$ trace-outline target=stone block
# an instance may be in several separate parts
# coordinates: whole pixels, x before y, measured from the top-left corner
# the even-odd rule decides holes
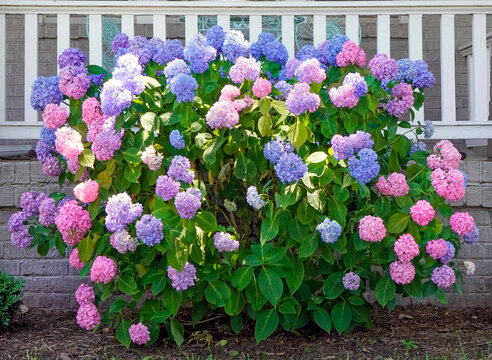
[[[0,207],[9,207],[14,206],[14,187],[11,185],[5,184],[7,185],[0,186]]]
[[[67,275],[68,271],[68,262],[64,259],[57,260],[47,259],[40,258],[40,259],[32,261],[21,261],[21,275],[51,275],[56,276]]]
[[[20,275],[19,268],[20,270],[19,261],[15,260],[8,260],[0,259],[0,268],[3,272],[14,275]]]
[[[27,161],[16,161],[15,163],[14,182],[17,184],[29,184],[31,180],[30,177],[30,163]]]
[[[9,184],[13,183],[14,179],[14,163],[12,162],[6,162],[2,161],[1,163],[0,161],[0,184]]]
[[[466,206],[475,206],[477,207],[482,205],[482,188],[480,185],[476,186],[468,185],[467,189],[466,190]]]
[[[478,183],[482,181],[482,162],[480,161],[464,161],[463,164],[465,164],[465,169],[463,170],[467,175],[467,179],[469,183],[475,182],[479,182]]]

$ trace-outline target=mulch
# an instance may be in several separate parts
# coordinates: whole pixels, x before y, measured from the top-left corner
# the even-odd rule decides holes
[[[248,323],[240,335],[236,335],[230,330],[226,317],[218,316],[196,327],[186,326],[186,341],[180,348],[165,337],[166,333],[152,346],[142,347],[133,345],[128,349],[118,343],[114,330],[103,327],[94,333],[85,331],[77,326],[74,312],[49,312],[38,310],[30,310],[24,314],[17,314],[9,328],[0,331],[0,359],[60,360],[77,359],[156,359],[202,360],[223,359],[388,359],[492,359],[492,307],[477,309],[451,309],[427,305],[416,306],[398,307],[391,312],[377,307],[373,310],[374,328],[369,330],[357,329],[341,336],[335,333],[328,335],[312,324],[295,334],[278,331],[267,340],[257,345],[254,339],[254,323]]]

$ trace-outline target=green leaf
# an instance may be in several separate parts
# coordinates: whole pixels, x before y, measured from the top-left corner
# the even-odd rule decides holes
[[[308,225],[313,221],[315,214],[314,210],[309,204],[307,200],[308,199],[303,199],[298,206],[297,211],[297,219],[303,224]]]
[[[264,296],[268,299],[273,306],[276,306],[281,297],[283,290],[283,285],[282,281],[279,276],[276,272],[267,268],[262,268],[259,275],[259,286],[260,290]]]
[[[423,295],[424,297],[428,297],[433,295],[437,293],[438,287],[430,280],[423,284]]]
[[[123,158],[128,162],[137,164],[141,162],[141,158],[138,154],[139,150],[135,148],[129,148],[122,151]]]
[[[398,153],[394,151],[392,151],[390,155],[389,162],[390,171],[391,170],[394,172],[400,172],[400,166],[398,157]]]
[[[326,280],[323,287],[323,292],[325,295],[327,299],[335,299],[340,296],[343,292],[344,288],[342,280],[344,273],[342,272],[338,272],[331,274]]]
[[[131,341],[131,339],[129,333],[129,328],[131,325],[130,321],[123,320],[120,324],[117,329],[116,336],[119,342],[125,346],[125,347],[129,348]]]
[[[317,325],[328,333],[330,333],[332,324],[331,323],[331,319],[329,314],[325,309],[321,308],[317,308],[315,312],[313,314],[313,318]]]
[[[271,135],[272,131],[271,131],[273,124],[271,117],[268,115],[264,116],[261,116],[259,120],[258,121],[258,128],[260,132],[260,135],[263,137]]]
[[[117,298],[110,306],[108,312],[110,314],[119,312],[122,309],[127,305],[127,301],[125,299],[121,298]]]
[[[214,214],[208,211],[204,211],[199,213],[198,213],[195,218],[196,221],[199,227],[203,230],[207,232],[212,232],[216,231],[217,227],[217,220]]]
[[[329,118],[327,117],[322,123],[321,127],[321,131],[323,135],[327,138],[330,138],[338,132],[338,122],[333,118]]]
[[[255,177],[257,173],[257,168],[254,162],[250,159],[243,155],[240,155],[236,160],[234,166],[234,174],[237,178],[248,181],[252,181]]]
[[[126,294],[132,295],[138,291],[137,286],[137,284],[133,278],[129,275],[123,275],[118,279],[117,284],[117,288],[122,292]]]
[[[224,306],[231,296],[231,292],[228,286],[224,282],[220,281],[213,281],[208,284],[205,294],[206,299],[211,303],[221,307]]]
[[[256,319],[255,328],[255,336],[257,343],[258,343],[267,338],[274,332],[278,325],[279,321],[279,317],[277,313],[274,309],[267,309],[259,312]]]
[[[168,311],[164,310],[161,310],[157,312],[152,316],[151,321],[159,324],[163,323],[169,318],[170,314]]]
[[[271,240],[276,237],[279,231],[279,217],[276,217],[273,219],[267,217],[263,221],[261,227],[260,236],[260,240],[262,245],[266,243],[267,241]]]
[[[141,166],[139,165],[135,166],[137,167],[132,167],[129,164],[125,166],[124,171],[124,175],[125,179],[131,183],[139,183],[139,178],[141,174]]]
[[[309,136],[307,127],[302,123],[298,120],[296,123],[289,127],[288,136],[290,142],[296,149],[297,150],[307,141],[308,137]]]
[[[410,215],[401,213],[396,213],[391,216],[388,223],[387,227],[387,231],[390,233],[397,234],[402,233],[405,229],[409,221],[410,217]]]
[[[347,212],[347,208],[345,204],[340,202],[336,200],[329,200],[328,203],[328,211],[331,219],[337,221],[342,227],[343,228],[345,226],[346,222]]]
[[[265,263],[276,263],[280,261],[285,255],[287,249],[284,247],[276,247],[268,250],[264,255],[263,259]]]
[[[349,326],[351,322],[352,318],[352,313],[350,307],[348,303],[344,301],[345,302],[340,302],[336,304],[333,308],[331,312],[331,316],[333,324],[338,333],[341,333],[346,330]]]
[[[317,233],[313,233],[304,237],[299,248],[299,250],[298,254],[300,258],[305,258],[311,256],[317,248],[318,246],[318,237]]]
[[[100,66],[96,65],[88,65],[87,68],[89,74],[95,74],[100,75],[107,74],[107,70]]]
[[[85,263],[87,263],[90,259],[93,253],[96,242],[95,238],[89,235],[88,235],[79,242],[77,246],[79,253],[78,255],[80,260]]]
[[[184,341],[184,327],[177,319],[173,318],[170,321],[170,330],[171,328],[170,334],[172,338],[176,343],[179,347]]]
[[[300,186],[297,186],[297,184],[293,184],[288,186],[284,188],[284,191],[279,195],[277,192],[275,195],[277,206],[281,206],[282,208],[286,208],[294,204],[300,199],[302,190],[301,192]]]
[[[231,327],[235,334],[239,334],[243,327],[243,318],[241,314],[238,315],[230,317],[230,319]]]
[[[396,290],[395,284],[390,277],[386,275],[379,280],[376,286],[375,291],[375,296],[378,301],[383,307],[387,305],[390,301],[394,299],[395,295],[395,288]]]
[[[405,285],[404,286],[405,291],[411,296],[418,298],[422,298],[423,296],[423,291],[422,284],[420,279],[414,279],[414,281],[412,281],[412,283]]]
[[[325,202],[322,195],[322,191],[319,189],[312,192],[312,193],[308,191],[307,194],[307,198],[308,202],[312,207],[320,212],[324,212],[324,206]]]
[[[305,162],[308,163],[319,163],[323,162],[327,159],[328,155],[324,152],[319,151],[313,153],[308,156]]]
[[[140,121],[143,128],[148,131],[151,132],[156,131],[154,130],[158,128],[158,121],[156,121],[156,114],[152,112],[148,112],[141,116]]]
[[[252,267],[245,266],[238,268],[234,273],[231,280],[231,284],[235,287],[241,290],[245,289],[249,284],[251,281],[253,277],[253,272],[254,268]]]
[[[178,311],[181,302],[182,296],[181,294],[176,292],[173,288],[169,286],[165,290],[162,296],[162,302],[165,307],[172,313],[170,314],[176,315]]]
[[[90,149],[84,149],[82,153],[78,157],[79,165],[82,167],[89,167],[93,169],[94,165],[95,157],[93,153]]]
[[[307,232],[309,228],[305,225],[304,225],[296,218],[292,218],[289,223],[288,228],[288,233],[291,238],[300,243]]]
[[[217,151],[221,148],[222,145],[225,140],[222,133],[217,138],[206,147],[203,153],[203,159],[207,165],[211,165],[215,164]]]
[[[292,267],[288,274],[286,278],[286,282],[291,294],[293,294],[298,290],[301,285],[304,278],[304,267],[302,262],[295,257],[292,257]]]

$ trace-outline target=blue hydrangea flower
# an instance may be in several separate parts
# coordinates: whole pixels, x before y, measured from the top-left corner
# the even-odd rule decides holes
[[[461,172],[464,178],[464,187],[467,188],[467,174],[463,171],[459,169],[457,170],[460,172]]]
[[[258,38],[258,41],[252,44],[251,45],[250,50],[251,56],[255,58],[257,60],[259,60],[262,55],[264,55],[264,51],[266,46],[270,43],[271,43],[275,42],[275,38],[274,34],[265,32],[261,32]]]
[[[332,39],[321,43],[318,47],[319,52],[318,53],[318,60],[323,64],[327,65],[336,66],[336,56],[342,51],[342,47],[345,42],[349,40],[347,36],[340,34],[335,34]]]
[[[361,97],[365,95],[367,93],[368,89],[367,84],[364,78],[358,73],[350,73],[345,76],[345,77],[343,81],[343,84],[351,84],[354,86],[355,90],[355,94],[357,97]]]
[[[63,51],[58,58],[57,62],[60,69],[62,69],[67,66],[71,66],[76,67],[83,66],[86,60],[86,56],[80,49],[76,48],[68,48]]]
[[[243,33],[237,30],[233,30],[226,33],[224,41],[222,48],[222,53],[225,57],[225,58],[233,63],[240,57],[248,57],[250,49],[250,44],[244,37]]]
[[[275,164],[279,161],[281,156],[285,153],[290,153],[294,151],[293,146],[287,141],[283,141],[278,138],[276,140],[272,140],[265,144],[263,151],[265,158],[274,164]]]
[[[121,33],[116,35],[113,39],[111,47],[112,51],[116,54],[118,53],[123,49],[127,49],[129,45],[129,40],[128,36],[124,33]]]
[[[451,259],[454,258],[455,254],[455,248],[451,242],[447,241],[446,240],[447,251],[445,255],[444,255],[439,259],[441,263],[446,264],[448,264]]]
[[[61,103],[63,99],[63,95],[59,88],[59,76],[44,77],[40,76],[33,82],[32,89],[30,99],[30,103],[33,108],[38,111],[43,111],[47,104],[54,103],[52,104],[57,104]]]
[[[424,137],[427,139],[432,137],[435,131],[433,124],[431,120],[425,120],[424,123],[424,128],[423,133],[424,131]]]
[[[88,75],[89,78],[92,83],[98,86],[102,85],[104,79],[107,74],[92,74]]]
[[[414,62],[414,67],[417,73],[415,77],[412,80],[414,86],[420,88],[430,88],[434,86],[435,82],[435,78],[432,72],[429,71],[427,63],[423,60],[418,60]]]
[[[426,144],[421,141],[418,142],[418,143],[414,141],[411,149],[409,153],[409,155],[411,155],[417,151],[426,151],[427,149],[427,148]]]
[[[212,61],[216,58],[216,49],[209,45],[208,46],[207,40],[202,34],[198,33],[192,39],[188,44],[184,51],[184,59],[189,62],[191,68],[193,72],[197,73],[201,73],[205,72],[208,68],[208,63]]]
[[[249,186],[247,190],[246,199],[247,203],[252,207],[257,210],[261,209],[265,204],[265,202],[258,193],[257,188],[254,186]]]
[[[317,49],[312,45],[305,45],[297,52],[296,57],[297,59],[302,61],[307,60],[313,58],[318,58],[319,56],[319,50]]]
[[[180,59],[176,59],[168,63],[164,69],[164,74],[168,79],[176,76],[179,74],[191,74],[191,70],[190,69],[184,60]]]
[[[140,220],[136,222],[136,233],[137,237],[145,244],[149,246],[153,246],[159,244],[163,238],[163,234],[162,230],[163,228],[163,224],[161,220],[157,218],[152,215],[147,214],[142,216]]]
[[[307,171],[307,166],[297,154],[291,153],[283,153],[280,158],[276,165],[274,166],[277,176],[282,183],[287,184],[297,182],[304,176]]]
[[[175,94],[178,102],[192,102],[194,98],[194,90],[198,88],[198,85],[196,81],[193,76],[181,73],[171,79],[168,84],[170,91]]]
[[[123,110],[130,106],[133,100],[133,96],[131,92],[127,89],[125,87],[123,82],[115,79],[109,79],[104,85],[101,91],[101,109],[104,115],[115,117],[119,115]]]
[[[473,231],[463,236],[464,241],[468,244],[475,244],[479,239],[479,234],[480,236],[479,229],[475,224],[475,227]]]
[[[378,175],[380,170],[380,166],[377,161],[378,157],[376,152],[371,149],[362,149],[357,155],[357,157],[353,156],[349,159],[348,166],[351,175],[360,183],[365,184],[369,182],[373,179]]]
[[[161,65],[168,63],[176,59],[184,59],[184,47],[180,40],[172,39],[165,42],[163,46],[158,46],[155,51],[152,57],[153,61]]]
[[[219,52],[221,51],[225,38],[225,33],[222,27],[218,25],[215,25],[207,30],[205,36],[207,39],[208,46],[209,45],[213,47]]]
[[[283,65],[288,61],[289,56],[286,47],[281,42],[275,41],[270,43],[264,48],[263,52],[265,56],[268,61],[275,62],[279,63]]]
[[[184,139],[182,135],[179,131],[179,130],[174,129],[176,130],[172,130],[170,134],[170,142],[172,146],[176,149],[180,150],[184,148],[185,147],[185,143]]]
[[[105,224],[109,231],[113,232],[126,229],[127,225],[136,220],[143,213],[143,206],[139,203],[133,204],[129,195],[124,192],[109,197],[105,207],[105,211],[107,215],[105,219]]]
[[[138,58],[138,63],[143,66],[149,62],[156,51],[156,49],[160,39],[156,39],[154,38],[150,40],[142,36],[136,36],[130,40],[128,45],[127,50]]]
[[[398,72],[394,79],[398,82],[411,82],[417,75],[417,70],[413,61],[407,58],[405,58],[397,60],[398,70]]]
[[[46,144],[50,145],[54,145],[56,140],[56,130],[50,130],[43,126],[41,129],[40,134],[41,141]]]
[[[342,228],[340,224],[334,220],[329,220],[331,219],[326,218],[322,223],[318,224],[316,229],[320,234],[321,237],[324,242],[328,243],[332,243],[336,241],[340,236],[342,231]]]

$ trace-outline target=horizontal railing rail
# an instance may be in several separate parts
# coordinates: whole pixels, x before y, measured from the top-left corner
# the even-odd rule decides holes
[[[89,63],[101,65],[103,60],[102,27],[102,16],[121,16],[121,30],[133,37],[135,30],[135,16],[151,16],[154,36],[166,39],[166,16],[184,16],[185,26],[185,41],[189,40],[198,30],[198,16],[217,16],[217,23],[227,30],[231,27],[231,16],[249,16],[249,40],[255,41],[262,30],[262,16],[281,16],[281,40],[292,57],[295,52],[295,15],[312,16],[313,44],[316,45],[326,39],[326,19],[330,16],[345,16],[345,34],[355,42],[359,37],[359,16],[375,16],[377,24],[377,52],[390,54],[391,43],[390,32],[390,16],[408,15],[408,55],[414,60],[423,58],[423,15],[440,15],[441,120],[436,122],[437,137],[470,139],[481,138],[492,138],[492,122],[489,123],[490,51],[487,45],[487,15],[492,14],[492,0],[378,1],[246,1],[53,1],[47,0],[33,1],[1,0],[0,5],[0,139],[33,139],[38,137],[40,125],[36,111],[29,105],[31,85],[38,75],[38,51],[39,37],[37,24],[39,15],[56,15],[57,55],[70,46],[70,15],[88,15]],[[6,79],[6,17],[10,14],[23,14],[25,20],[24,39],[24,118],[17,121],[6,121],[7,98]],[[487,69],[486,77],[483,71],[470,71],[470,106],[472,115],[468,121],[457,121],[456,113],[455,52],[455,19],[456,15],[472,15],[472,47],[473,55],[470,59],[472,69]],[[415,115],[418,120],[424,120],[423,108]]]

